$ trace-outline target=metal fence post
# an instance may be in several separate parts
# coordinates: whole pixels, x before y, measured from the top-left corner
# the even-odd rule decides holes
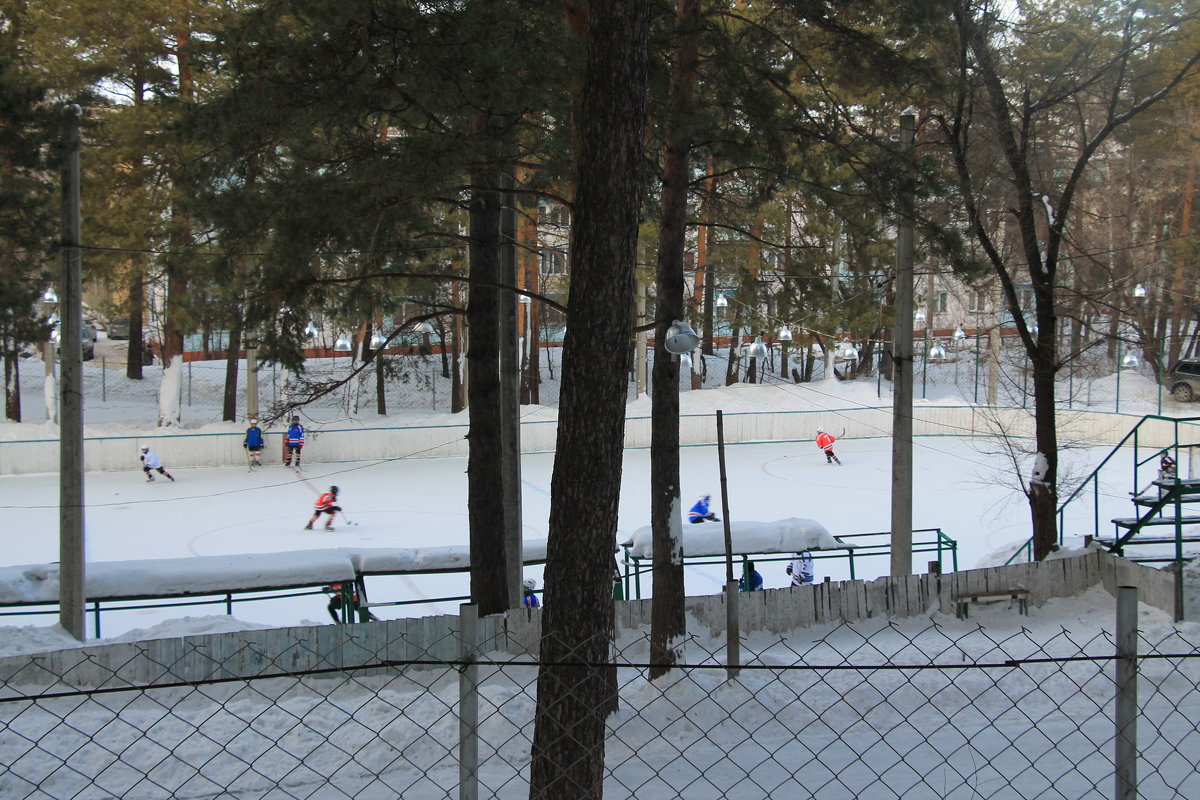
[[[460,604],[461,652],[463,664],[460,671],[459,692],[459,796],[460,800],[478,800],[478,756],[479,752],[478,729],[479,712],[477,687],[478,679],[478,666],[474,663],[478,654],[478,607],[473,604]]]
[[[739,606],[739,586],[737,580],[728,580],[725,585],[725,591],[727,618],[727,640],[726,644],[727,656],[727,677],[731,679],[737,676],[740,671],[740,637],[738,604]]]
[[[106,363],[106,359],[102,357],[101,360],[101,368],[102,402],[106,402],[106,378],[107,372]]]
[[[1137,793],[1137,628],[1138,590],[1134,586],[1118,586],[1116,617],[1116,647],[1115,678],[1116,685],[1114,774],[1115,780],[1114,800],[1135,800]]]

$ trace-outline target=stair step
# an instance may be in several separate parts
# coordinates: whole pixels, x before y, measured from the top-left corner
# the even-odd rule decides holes
[[[1176,525],[1176,518],[1172,517],[1153,517],[1141,523],[1141,527],[1172,525]],[[1113,524],[1122,528],[1130,529],[1138,526],[1139,522],[1138,518],[1120,518],[1112,520]],[[1179,517],[1178,522],[1184,525],[1189,525],[1200,524],[1200,516]]]
[[[1171,480],[1154,480],[1152,484],[1166,489],[1174,486],[1178,486],[1181,492],[1186,495],[1196,494],[1200,494],[1200,479],[1184,479],[1179,481]]]
[[[1124,543],[1123,546],[1135,545],[1174,545],[1177,540],[1173,537],[1137,537]],[[1116,541],[1112,539],[1098,539],[1093,539],[1093,541],[1105,547],[1115,547]],[[1186,543],[1192,543],[1200,540],[1196,537],[1192,536],[1186,536],[1181,539]],[[1138,560],[1130,558],[1129,560]]]

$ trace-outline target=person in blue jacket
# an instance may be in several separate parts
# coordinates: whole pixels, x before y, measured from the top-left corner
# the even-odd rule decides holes
[[[301,462],[301,452],[304,445],[305,435],[305,428],[300,422],[299,416],[293,416],[287,431],[285,441],[286,445],[285,460],[285,466],[292,466],[293,455],[295,459],[295,466],[299,469]]]
[[[719,519],[709,508],[710,498],[710,494],[704,494],[700,498],[693,506],[689,512],[688,517],[690,523],[700,523],[706,521],[719,521]]]
[[[535,592],[537,584],[535,580],[531,578],[523,581],[523,597],[522,602],[525,607],[532,608],[540,608],[540,602]]]
[[[261,466],[260,456],[265,444],[263,433],[258,424],[257,420],[253,418],[249,420],[250,424],[246,431],[243,445],[247,452],[249,462],[251,467]]]
[[[750,591],[762,591],[764,587],[764,580],[761,574],[756,568],[753,562],[747,562],[743,576],[739,580],[739,591],[743,592]],[[746,584],[747,574],[750,578],[750,585],[748,589]]]

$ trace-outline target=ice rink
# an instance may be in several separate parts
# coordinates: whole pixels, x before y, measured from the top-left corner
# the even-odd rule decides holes
[[[434,547],[468,544],[466,460],[409,458],[382,462],[307,463],[299,474],[270,459],[263,468],[170,469],[179,480],[147,483],[139,469],[86,475],[86,553],[89,562],[292,551],[336,547]],[[828,465],[812,441],[728,446],[725,453],[730,507],[722,508],[718,452],[715,446],[686,447],[680,455],[684,510],[702,493],[712,493],[715,513],[733,520],[773,521],[794,516],[818,521],[836,536],[890,530],[892,443],[888,438],[839,441],[837,450],[844,466]],[[939,528],[958,543],[958,568],[972,568],[1030,537],[1029,509],[1010,463],[979,441],[927,437],[914,446],[913,528]],[[0,533],[0,566],[48,563],[58,560],[58,476],[47,474],[0,478],[0,503],[9,522]],[[404,603],[375,609],[380,618],[457,613],[458,598],[469,591],[465,573],[367,579],[371,602]],[[524,538],[546,539],[553,454],[527,455],[522,460]],[[649,450],[627,450],[623,472],[618,541],[649,522]],[[321,595],[236,605],[237,619],[276,626],[329,621]],[[224,613],[221,605],[104,613],[105,638],[174,618]],[[344,513],[333,532],[303,530],[317,493],[338,484]],[[719,568],[695,566],[687,569],[688,594],[717,592],[725,572]],[[1083,476],[1110,448],[1064,451],[1062,475]],[[1102,519],[1128,514],[1131,507],[1123,486],[1102,491]],[[817,563],[817,580],[849,578],[846,560],[824,559]],[[888,573],[888,558],[858,559],[856,577],[868,579]],[[762,564],[766,589],[788,585],[783,562]],[[53,616],[0,619],[0,625],[53,623]],[[925,558],[914,558],[914,571],[925,571]],[[541,580],[541,567],[529,567],[526,574]],[[642,585],[643,596],[649,593],[649,578]]]

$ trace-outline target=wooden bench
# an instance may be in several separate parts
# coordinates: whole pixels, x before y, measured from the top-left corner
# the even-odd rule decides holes
[[[982,605],[1007,602],[1010,609],[1015,605],[1021,615],[1028,615],[1028,602],[1029,592],[1022,588],[1014,588],[1009,590],[985,593],[976,593],[957,595],[952,598],[956,608],[956,615],[958,619],[967,619],[969,615],[969,607],[973,604]]]

